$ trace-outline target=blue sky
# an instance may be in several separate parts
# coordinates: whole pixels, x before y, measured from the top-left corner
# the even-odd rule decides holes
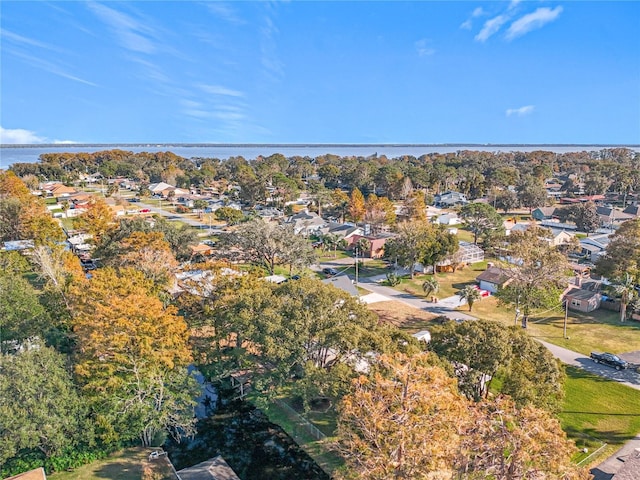
[[[299,2],[151,2],[1,1],[0,6],[1,93],[0,113],[1,143],[370,143],[543,143],[640,144],[640,2],[525,1],[513,2]]]

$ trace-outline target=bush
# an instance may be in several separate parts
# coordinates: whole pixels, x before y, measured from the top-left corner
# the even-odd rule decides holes
[[[387,283],[388,285],[393,287],[398,285],[401,281],[400,277],[396,274],[391,272],[386,274]]]
[[[184,214],[189,213],[192,211],[187,207],[182,205],[178,205],[176,208],[176,213]]]

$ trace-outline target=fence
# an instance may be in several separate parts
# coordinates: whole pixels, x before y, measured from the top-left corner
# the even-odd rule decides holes
[[[608,444],[604,443],[599,447],[599,448],[583,459],[577,463],[577,466],[581,466],[584,464],[593,457],[597,456],[602,450],[608,446]]]
[[[295,422],[296,430],[300,428],[317,440],[324,440],[326,437],[326,435],[320,431],[320,430],[299,414],[289,405],[285,402],[279,399],[275,401],[283,410],[292,421]]]

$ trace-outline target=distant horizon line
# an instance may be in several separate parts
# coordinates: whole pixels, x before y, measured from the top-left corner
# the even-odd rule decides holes
[[[640,144],[624,143],[609,144],[595,143],[191,143],[169,142],[164,143],[148,142],[138,142],[134,143],[49,143],[27,144],[0,144],[0,148],[40,148],[88,147],[114,146],[131,147],[160,147],[164,146],[185,147],[201,147],[205,146],[226,147],[341,147],[443,147],[569,147],[628,147],[639,148]]]

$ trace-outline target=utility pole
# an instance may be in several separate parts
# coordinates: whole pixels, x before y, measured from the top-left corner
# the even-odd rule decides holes
[[[568,312],[569,302],[567,298],[565,298],[565,313],[564,320],[563,333],[563,337],[564,339],[568,339],[567,332],[567,328]]]
[[[355,256],[355,281],[356,287],[358,284],[358,246],[356,245],[354,250]]]

